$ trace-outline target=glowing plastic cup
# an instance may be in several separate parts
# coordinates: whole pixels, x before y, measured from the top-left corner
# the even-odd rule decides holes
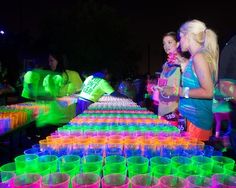
[[[46,167],[50,167],[50,172],[53,173],[57,171],[58,167],[58,157],[54,155],[43,155],[39,157],[39,165],[42,166]]]
[[[0,172],[0,187],[3,188],[13,187],[13,182],[15,175],[15,173],[11,172]]]
[[[72,178],[72,187],[75,188],[99,188],[100,186],[100,176],[96,174],[92,173],[82,173],[84,174],[79,174]]]
[[[97,145],[91,144],[90,145],[87,151],[88,155],[99,155],[103,156],[104,150],[104,148],[102,147],[105,147],[100,145],[99,148]]]
[[[111,135],[113,136],[109,136],[107,144],[106,153],[107,157],[109,155],[122,155],[123,145],[123,136],[115,135]]]
[[[205,176],[210,177],[215,174],[224,173],[224,168],[222,166],[215,164],[202,164],[204,165],[199,165],[198,169],[197,167],[196,169],[196,173],[202,176]]]
[[[162,188],[184,188],[185,186],[185,179],[182,178],[177,176],[164,176],[160,178],[159,181],[159,186]]]
[[[124,154],[126,157],[135,156],[141,155],[142,153],[141,147],[139,142],[137,142],[137,138],[132,136],[127,136],[126,138],[125,136],[124,145]]]
[[[68,163],[66,164],[70,163],[68,164],[73,164],[77,165],[80,164],[80,157],[76,155],[63,155],[65,156],[61,156],[59,159],[59,165],[61,164]]]
[[[15,162],[10,162],[12,163],[7,163],[1,166],[1,168],[0,168],[2,172],[11,172],[15,173],[16,171],[16,167]]]
[[[132,188],[148,188],[148,187],[152,188],[156,188],[160,187],[158,185],[158,179],[152,176],[146,175],[136,175],[138,176],[134,176],[131,178],[131,182]]]
[[[61,173],[65,173],[69,175],[71,176],[69,177],[72,177],[79,173],[80,173],[80,169],[78,168],[81,167],[73,164],[69,164],[65,163],[65,164],[60,165],[59,169]]]
[[[228,169],[231,170],[234,168],[235,161],[231,158],[222,156],[214,156],[210,157],[212,158],[214,164],[220,165],[220,166],[224,167],[224,165],[227,165]]]
[[[24,169],[24,171],[21,171],[21,174],[29,173],[32,174],[40,174],[41,176],[51,173],[50,167],[48,166],[40,166],[40,164],[37,168],[31,167],[30,166]]]
[[[227,164],[225,165],[224,166],[224,170],[225,174],[227,174],[231,175],[236,176],[236,166],[235,164],[232,170],[232,165],[231,164]]]
[[[141,174],[146,173],[148,172],[148,168],[149,162],[148,158],[141,156],[132,156],[134,157],[129,157],[127,160],[127,164],[129,172],[130,171],[136,171],[140,173]]]
[[[51,173],[51,168],[48,166],[40,166],[34,171],[32,171],[32,173],[36,173],[41,175],[42,176],[46,175],[50,173]],[[29,171],[30,173],[30,170],[26,170]]]
[[[111,174],[122,174],[126,176],[127,174],[127,169],[125,165],[113,164],[106,164],[103,168],[103,176]]]
[[[171,164],[172,166],[177,168],[178,167],[182,165],[189,164],[193,163],[192,162],[192,160],[190,158],[182,156],[175,156],[177,157],[172,157],[171,160]]]
[[[175,143],[174,143],[172,139],[167,139],[165,140],[164,141],[164,142],[161,147],[161,151],[160,155],[163,157],[171,158],[172,156],[173,151]]]
[[[156,156],[157,152],[156,151],[156,145],[154,139],[153,140],[151,136],[150,139],[146,138],[148,139],[144,140],[143,144],[143,148],[144,156],[148,158],[150,158]]]
[[[97,165],[85,164],[87,163],[81,165],[81,172],[84,173],[92,173],[96,174],[100,176],[102,171],[102,167],[96,166]]]
[[[178,169],[177,175],[183,178],[185,178],[191,175],[197,175],[196,168],[197,167],[191,164],[189,165],[184,165],[180,166],[176,169]]]
[[[16,171],[21,172],[25,172],[25,169],[31,167],[29,168],[33,168],[37,169],[38,167],[38,161],[39,157],[37,155],[33,154],[28,154],[30,155],[21,155],[16,157],[15,160],[16,167]]]
[[[107,147],[105,153],[106,151],[106,156],[115,155],[122,155],[123,151],[122,146],[118,147],[120,146],[111,146],[114,144],[107,144]]]
[[[51,174],[50,174],[43,176],[42,181],[42,188],[68,188],[69,186],[70,180],[70,176],[68,174],[60,173],[53,173]]]
[[[152,157],[150,160],[150,164],[151,168],[157,165],[167,165],[165,166],[170,168],[171,164],[171,160],[169,158],[165,157],[161,157],[157,156],[158,157]]]
[[[186,178],[186,183],[188,188],[211,188],[212,186],[212,182],[210,178],[204,177],[206,176],[192,175],[194,176],[190,176]]]
[[[34,154],[40,156],[46,154],[46,152],[41,151],[40,148],[31,148],[24,151],[25,156],[26,155],[30,154]]]
[[[229,175],[225,174],[216,174],[212,176],[212,183],[213,187],[219,188],[217,187],[224,188],[235,188],[236,186],[236,177],[234,176]]]
[[[209,145],[204,145],[204,151],[203,149],[204,155],[204,156],[211,157],[213,155],[214,151],[214,147]]]
[[[212,164],[213,162],[212,158],[207,157],[203,156],[194,156],[192,157],[191,158],[191,159],[193,163],[193,165],[197,165],[196,166],[204,164]]]
[[[33,149],[40,148],[40,145],[39,144],[36,144],[32,145],[32,147]]]
[[[103,157],[99,155],[86,155],[88,156],[84,156],[81,161],[83,163],[81,164],[86,164],[88,166],[96,166],[100,168],[102,168],[103,162]]]
[[[205,145],[204,142],[196,140],[190,140],[188,145],[189,151],[190,149],[193,155],[203,154],[204,146]]]
[[[131,178],[134,176],[139,175],[147,175],[151,176],[152,174],[151,170],[150,169],[149,167],[148,170],[149,171],[142,173],[140,172],[136,169],[128,169],[128,177]]]
[[[43,177],[38,174],[23,174],[15,177],[13,182],[14,186],[12,187],[17,188],[41,188],[42,178]]]
[[[113,164],[124,165],[125,167],[126,163],[126,158],[122,156],[118,155],[110,155],[112,156],[107,156],[105,159],[105,163],[108,164]]]
[[[178,169],[174,167],[166,168],[165,165],[157,165],[151,168],[151,174],[156,177],[159,178],[163,176],[172,175],[177,175],[178,170],[176,170]]]
[[[103,175],[102,182],[102,188],[113,188],[111,187],[118,188],[128,188],[129,186],[129,180],[125,175],[119,174],[112,174],[104,176]]]

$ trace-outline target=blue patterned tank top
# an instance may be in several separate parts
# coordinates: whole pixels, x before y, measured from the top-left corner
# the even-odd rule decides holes
[[[206,130],[210,130],[212,127],[213,122],[212,103],[213,99],[203,99],[189,98],[185,98],[181,97],[179,103],[179,110],[182,115],[188,119],[188,120],[199,128]],[[199,88],[200,84],[196,74],[195,73],[192,67],[194,61],[190,59],[188,64],[185,69],[185,70],[182,75],[182,87],[189,87],[190,89]]]

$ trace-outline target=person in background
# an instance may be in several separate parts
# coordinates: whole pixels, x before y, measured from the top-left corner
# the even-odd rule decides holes
[[[181,72],[184,68],[187,62],[187,59],[183,57],[180,51],[179,50],[179,43],[177,39],[177,34],[174,32],[169,32],[163,35],[163,46],[164,50],[167,55],[167,60],[164,64],[162,68],[162,71],[158,80],[158,86],[160,86],[154,90],[157,92],[159,91],[159,96],[158,115],[160,116],[164,116],[166,119],[171,120],[175,120],[175,122],[178,118],[178,107],[179,97],[176,95],[169,96],[165,95],[162,89],[167,86],[177,88],[180,86],[180,82]]]
[[[214,90],[213,104],[212,109],[214,116],[216,126],[215,127],[215,138],[217,139],[221,137],[219,136],[227,136],[231,131],[231,115],[230,117],[231,112],[232,108],[231,110],[230,102],[228,101],[228,97],[221,92],[219,86],[219,84],[216,84]],[[227,131],[222,131],[222,126],[224,121],[225,122],[227,123]],[[220,133],[224,132],[224,134],[223,135]]]
[[[234,35],[228,42],[223,49],[220,56],[219,67],[219,79],[220,91],[227,96],[228,101],[229,100],[231,108],[231,121],[232,129],[229,135],[231,146],[234,153],[234,157],[235,159],[236,151],[236,35]]]
[[[145,100],[144,96],[145,98],[146,88],[146,82],[145,84],[146,80],[145,75],[137,75],[133,81],[132,83],[135,89],[135,98],[134,100],[139,106],[144,107],[145,107]]]
[[[121,81],[118,87],[118,92],[126,96],[134,101],[135,101],[136,97],[135,99],[136,95],[136,89],[133,84],[132,80],[133,79],[129,77]]]
[[[23,84],[21,95],[24,99],[24,101],[36,101],[40,99],[40,97],[44,98],[46,95],[43,85],[43,81],[47,74],[50,72],[43,70],[43,67],[38,67],[38,65],[36,65],[23,74]]]
[[[214,31],[206,27],[205,23],[201,21],[197,20],[192,20],[184,23],[180,28],[180,47],[183,52],[189,52],[191,56],[182,74],[182,85],[179,89],[178,95],[180,96],[179,106],[179,110],[182,115],[186,118],[187,122],[187,131],[191,137],[203,141],[208,141],[210,136],[212,135],[213,115],[212,108],[213,94],[214,86],[216,82],[218,69],[218,60],[219,52],[218,45],[217,36]],[[166,96],[174,94],[176,89],[173,87],[171,92],[168,87],[165,91]]]
[[[46,95],[39,100],[44,100],[48,106],[48,112],[39,114],[37,118],[37,127],[41,127],[48,124],[57,126],[63,124],[68,123],[76,114],[76,104],[69,104],[61,103],[57,98],[71,95],[80,92],[82,85],[82,81],[79,74],[75,71],[65,69],[66,58],[65,55],[57,51],[51,51],[48,56],[48,60],[49,66],[51,70],[48,73],[43,80],[43,87]]]
[[[149,110],[152,111],[152,104],[151,106],[152,102],[152,93],[150,80],[151,78],[151,76],[148,72],[145,76],[145,81],[144,85],[145,83],[144,99],[144,103],[143,107],[145,107]]]
[[[92,75],[88,76],[85,80],[83,84],[82,90],[79,95],[79,98],[76,109],[76,114],[80,114],[85,110],[87,109],[89,105],[93,103],[98,101],[104,94],[106,94],[117,97],[127,98],[126,96],[121,94],[113,89],[113,87],[109,84],[108,80],[109,75],[107,71],[105,72],[97,72]]]
[[[45,77],[43,85],[44,85],[46,91],[51,95],[57,97],[67,96],[80,92],[80,91],[82,87],[82,81],[78,72],[70,70],[65,69],[65,59],[66,57],[64,55],[57,52],[50,52],[48,59],[50,68],[53,72],[54,73],[50,74]]]
[[[157,80],[159,80],[155,77],[157,76],[150,76],[147,81],[147,85],[146,87],[149,99],[151,103],[150,108],[151,106],[150,110],[154,112],[156,114],[158,114],[159,98],[159,92],[158,88],[154,87],[157,85]]]

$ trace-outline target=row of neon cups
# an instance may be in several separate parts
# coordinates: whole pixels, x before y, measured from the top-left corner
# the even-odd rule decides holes
[[[216,177],[216,175],[221,174],[221,182],[223,177],[230,176],[227,181],[229,181],[231,185],[235,182],[235,161],[226,157],[218,157],[216,156],[211,158],[199,156],[192,157],[191,159],[184,157],[175,157],[170,160],[170,159],[162,157],[155,157],[150,159],[150,161],[147,158],[139,156],[131,157],[126,159],[121,156],[111,156],[104,159],[105,164],[102,168],[103,162],[103,157],[94,155],[86,156],[81,159],[77,156],[69,155],[60,157],[52,156],[44,156],[38,157],[34,155],[22,155],[15,158],[15,171],[8,166],[13,163],[11,163],[1,166],[1,172],[16,172],[18,175],[28,173],[30,177],[32,173],[39,173],[43,176],[57,172],[57,166],[59,162],[59,172],[69,174],[71,178],[80,173],[93,173],[101,176],[103,171],[103,176],[105,177],[112,174],[120,174],[125,178],[128,170],[128,177],[131,178],[138,175],[143,175],[149,177],[155,176],[153,179],[171,176],[177,176],[181,179],[189,179],[189,177],[193,175],[199,178],[200,177],[204,178],[204,183],[207,179],[208,184],[212,183],[210,178]],[[83,171],[78,171],[81,163]],[[147,165],[150,162],[150,166]],[[41,163],[39,167],[38,163]],[[20,179],[25,178],[23,177],[19,178]],[[27,180],[23,180],[24,183]]]
[[[129,125],[130,126],[125,125],[121,125],[95,124],[84,123],[86,124],[75,125],[77,124],[70,124],[60,127],[56,130],[59,135],[79,135],[77,136],[84,135],[102,135],[107,136],[116,134],[123,135],[137,135],[135,136],[142,135],[159,136],[163,135],[167,136],[174,135],[178,136],[180,132],[180,130],[176,127],[169,125],[164,125],[160,124],[157,126]]]
[[[172,187],[179,188],[219,188],[236,188],[236,177],[234,176],[223,174],[216,174],[212,176],[212,178],[196,175],[191,175],[185,179],[177,176],[163,176],[158,179],[158,178],[148,175],[137,175],[129,178],[124,175],[120,174],[110,174],[105,176],[101,179],[99,175],[92,173],[84,173],[71,177],[67,174],[63,173],[53,173],[43,176],[36,174],[24,174],[16,176],[10,172],[0,172],[0,186],[10,188],[30,188],[28,187],[37,188],[88,188],[130,188],[128,187],[137,188],[168,188]]]
[[[17,156],[13,162],[2,165],[0,170],[4,172],[15,172],[17,175],[27,173],[38,173],[42,175],[57,172],[68,173],[71,177],[79,173],[84,173],[91,172],[102,176],[115,173],[118,173],[132,177],[139,174],[148,174],[159,178],[166,175],[176,175],[185,178],[191,175],[199,175],[209,177],[215,174],[222,173],[228,174],[236,176],[236,172],[235,161],[231,158],[220,156],[212,156],[211,158],[203,156],[194,156],[190,158],[181,156],[171,157],[173,158],[159,157],[157,156],[150,159],[142,156],[134,156],[126,158],[122,156],[116,155],[105,157],[97,155],[89,155],[82,157],[82,158],[76,155],[66,155],[59,157],[55,155],[44,155],[40,156],[33,154],[26,155]]]

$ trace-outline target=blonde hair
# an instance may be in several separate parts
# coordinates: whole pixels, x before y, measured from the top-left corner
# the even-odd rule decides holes
[[[180,33],[183,33],[184,35],[188,34],[191,38],[202,46],[202,48],[200,51],[204,56],[207,62],[211,65],[213,70],[214,80],[216,81],[218,73],[218,66],[219,54],[219,50],[218,41],[216,33],[212,30],[207,28],[205,24],[205,23],[202,22],[198,20],[194,19],[195,20],[188,21],[183,24],[180,28]]]

